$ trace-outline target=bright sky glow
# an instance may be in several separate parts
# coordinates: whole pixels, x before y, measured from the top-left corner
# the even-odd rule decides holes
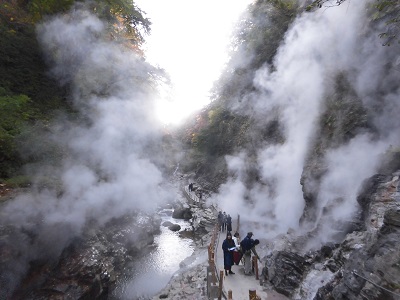
[[[148,61],[165,69],[170,76],[173,86],[173,90],[164,94],[158,102],[156,112],[161,121],[167,124],[177,124],[194,112],[209,103],[209,92],[213,83],[219,76],[225,62],[227,63],[229,42],[234,26],[240,15],[253,0],[204,0],[200,1],[184,0],[134,0],[135,4],[144,11],[152,23],[151,30],[151,35],[146,38],[145,54]]]

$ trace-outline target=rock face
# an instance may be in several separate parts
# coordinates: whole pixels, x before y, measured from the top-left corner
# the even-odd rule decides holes
[[[277,253],[273,260],[274,261],[273,266],[274,266],[273,271],[271,269],[271,277],[270,281],[274,286],[277,292],[289,296],[299,287],[306,267],[306,263],[305,259],[301,256],[295,253],[284,251],[282,251]]]
[[[0,293],[0,299],[17,299],[106,299],[113,288],[119,276],[123,275],[125,266],[137,256],[144,249],[153,243],[153,236],[159,231],[160,219],[142,215],[129,215],[109,222],[104,226],[98,227],[93,224],[87,227],[83,235],[69,242],[69,246],[63,250],[59,258],[50,260],[42,259],[31,259],[30,269],[23,273],[17,274],[19,265],[16,264],[23,254],[20,247],[20,243],[16,244],[15,236],[22,240],[27,238],[31,233],[22,233],[14,228],[0,228],[0,252],[1,256],[0,265],[0,275],[2,287]],[[11,279],[18,274],[22,278],[18,286],[12,285],[16,283]],[[30,237],[31,243],[35,243],[35,237],[32,232]],[[29,247],[24,247],[25,251],[29,251]],[[20,251],[13,251],[15,247]],[[29,257],[27,252],[24,256]]]
[[[277,250],[273,250],[265,269],[266,277],[273,286],[275,290],[293,299],[313,299],[317,300],[336,299],[383,299],[388,300],[400,299],[400,190],[399,179],[400,171],[389,175],[377,174],[366,180],[357,200],[361,209],[356,225],[350,233],[346,234],[341,243],[323,245],[319,250],[303,253],[301,249],[308,236],[293,236],[289,233],[284,237],[286,245]]]
[[[177,208],[176,206],[172,215],[173,218],[177,219],[181,219],[188,220],[192,218],[192,213],[190,207],[186,207],[178,206]]]

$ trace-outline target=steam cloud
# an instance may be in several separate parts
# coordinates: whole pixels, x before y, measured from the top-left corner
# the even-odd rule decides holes
[[[73,106],[87,119],[80,123],[64,121],[52,127],[52,139],[62,148],[65,157],[60,168],[47,166],[47,170],[35,169],[36,175],[44,175],[59,179],[62,189],[61,197],[56,191],[43,188],[32,193],[19,196],[5,205],[1,212],[1,224],[11,224],[24,230],[29,230],[37,234],[37,242],[33,245],[26,241],[20,241],[21,245],[15,247],[20,251],[27,250],[17,259],[19,267],[9,273],[16,277],[23,273],[27,263],[32,259],[49,255],[57,257],[73,236],[79,235],[88,220],[95,220],[101,225],[113,218],[135,211],[153,212],[160,203],[171,200],[174,195],[164,184],[164,179],[152,156],[152,146],[156,146],[160,139],[160,129],[152,114],[154,104],[152,100],[156,87],[152,77],[156,70],[142,59],[123,46],[111,41],[105,31],[105,25],[97,18],[84,10],[77,9],[68,15],[50,20],[38,27],[38,36],[51,67],[51,72],[62,84],[71,88]],[[9,278],[18,282],[17,278]]]
[[[270,237],[287,232],[288,228],[299,229],[299,220],[303,212],[304,202],[300,181],[307,153],[310,149],[311,140],[316,134],[317,123],[324,108],[324,98],[332,92],[331,77],[343,72],[348,75],[351,85],[371,116],[378,135],[371,136],[361,132],[348,143],[329,151],[325,156],[325,164],[328,168],[322,179],[318,192],[318,208],[320,217],[323,209],[334,203],[329,218],[315,220],[315,227],[322,221],[324,226],[320,242],[331,240],[334,234],[330,229],[334,225],[351,219],[357,207],[356,197],[363,180],[374,174],[379,163],[380,156],[389,146],[398,144],[400,104],[399,72],[394,64],[398,58],[398,46],[382,47],[378,36],[384,29],[371,30],[365,7],[370,1],[349,1],[345,5],[300,15],[294,22],[285,37],[274,60],[274,72],[265,66],[258,70],[253,81],[258,90],[257,94],[244,95],[242,105],[237,111],[244,112],[250,104],[252,117],[261,120],[269,119],[279,111],[279,120],[284,128],[285,142],[281,145],[268,145],[258,150],[258,163],[260,167],[261,181],[268,184],[257,184],[247,191],[241,174],[246,171],[246,153],[225,157],[231,176],[214,199],[226,211],[232,213],[240,212],[241,219],[259,222],[266,227],[252,228],[261,235]]]

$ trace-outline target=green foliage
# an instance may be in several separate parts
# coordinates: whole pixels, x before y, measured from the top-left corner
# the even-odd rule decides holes
[[[241,102],[241,95],[251,92],[254,89],[253,84],[254,72],[258,70],[264,64],[272,64],[278,48],[289,26],[296,16],[297,12],[297,1],[287,0],[258,0],[249,7],[250,16],[240,22],[238,26],[238,30],[233,41],[231,58],[224,73],[214,87],[214,98],[223,101],[236,99]]]
[[[23,128],[32,115],[32,111],[29,104],[30,100],[26,95],[9,96],[3,95],[0,98],[0,168],[1,166],[0,176],[5,177],[9,171],[14,169],[12,161],[17,162],[19,158],[16,147],[15,138],[22,132]],[[4,89],[0,89],[4,93]]]
[[[47,71],[45,63],[42,58],[33,27],[30,25],[21,26],[18,31],[9,28],[0,24],[0,66],[0,87],[12,94],[22,94],[26,95],[32,100],[31,105],[37,109],[37,112],[44,112],[40,117],[44,117],[48,114],[47,110],[59,108],[63,105],[64,92],[58,87],[56,82],[48,77],[46,73]]]
[[[347,0],[314,0],[311,4],[307,6],[306,11],[311,11],[317,8],[327,7],[338,6]]]
[[[31,116],[28,105],[30,100],[28,96],[24,95],[19,95],[17,96],[0,96],[0,127],[3,130],[8,132],[13,135],[19,133],[18,129],[23,122],[28,120]]]
[[[86,3],[90,9],[102,19],[109,24],[108,30],[114,39],[128,39],[132,45],[138,46],[144,42],[144,34],[149,34],[151,22],[143,16],[143,12],[136,6],[132,0],[94,0],[90,1],[78,0],[27,0],[20,3],[20,8],[24,8],[30,16],[32,21],[36,23],[43,20],[44,17],[62,13],[66,13],[72,8],[75,3]]]
[[[143,12],[136,6],[132,0],[95,0],[92,4],[93,11],[101,18],[106,20],[109,24],[109,29],[115,39],[120,36],[131,41],[132,44],[139,45],[144,42],[144,34],[149,34],[151,22],[143,16]]]
[[[31,178],[28,176],[23,175],[19,175],[8,179],[4,181],[9,187],[16,188],[26,187],[30,185],[31,183]]]
[[[32,17],[34,21],[42,20],[44,16],[64,12],[70,9],[73,4],[74,4],[75,0],[29,0],[27,6],[27,8]]]
[[[400,43],[400,37],[399,39],[400,29],[400,1],[396,0],[376,0],[376,3],[371,7],[370,12],[371,18],[373,22],[384,22],[386,25],[386,31],[379,34],[379,37],[384,39],[383,46],[389,46],[397,39],[398,43]],[[308,11],[313,11],[317,8],[339,6],[347,0],[315,0],[305,9]]]
[[[199,151],[209,156],[221,156],[232,153],[234,149],[239,143],[238,139],[242,137],[241,131],[245,125],[245,118],[235,114],[221,107],[217,107],[210,111],[208,125],[193,136],[192,143],[193,147]]]
[[[318,149],[317,154],[322,154],[329,148],[334,148],[345,143],[355,136],[361,128],[368,128],[367,112],[363,106],[362,101],[358,98],[356,94],[352,89],[345,75],[340,73],[335,79],[334,88],[334,93],[326,96],[326,106],[325,111],[320,118],[320,125],[321,131],[319,135],[316,149]]]
[[[61,89],[56,81],[47,76],[48,69],[43,59],[41,51],[36,38],[35,23],[41,22],[45,17],[60,13],[67,14],[73,5],[78,4],[90,9],[109,25],[110,38],[116,39],[140,52],[139,46],[143,41],[143,34],[150,31],[150,21],[144,18],[142,11],[130,0],[94,0],[90,1],[76,0],[6,0],[0,3],[0,169],[0,177],[4,178],[13,177],[18,174],[21,166],[27,163],[34,164],[44,160],[54,164],[65,154],[59,146],[51,143],[46,137],[48,129],[46,124],[60,111],[71,113],[72,109],[67,101],[67,87]],[[30,146],[26,148],[28,142]]]
[[[233,41],[231,57],[223,74],[214,87],[213,92],[213,102],[197,119],[196,125],[191,124],[186,135],[190,149],[190,156],[186,160],[192,163],[188,169],[195,170],[197,174],[207,174],[208,179],[222,180],[227,174],[226,165],[224,159],[225,155],[233,154],[238,149],[246,149],[248,154],[252,156],[257,146],[263,142],[279,143],[283,141],[282,128],[277,120],[272,120],[263,126],[257,126],[249,116],[243,116],[229,109],[234,101],[242,101],[242,96],[256,91],[253,82],[255,72],[266,63],[272,65],[278,48],[289,26],[296,16],[298,7],[297,1],[287,0],[260,0],[254,2],[249,8],[249,15],[239,23],[237,33]]]
[[[46,66],[42,58],[39,46],[37,42],[34,28],[32,23],[21,23],[19,19],[13,19],[12,23],[6,22],[0,22],[0,134],[0,177],[5,178],[11,177],[18,173],[22,165],[26,162],[21,156],[18,150],[18,145],[21,136],[25,134],[36,120],[48,120],[52,118],[55,110],[64,110],[68,107],[63,100],[65,92],[58,87],[56,82],[46,76]],[[17,8],[8,6],[9,10],[5,11],[0,10],[0,17],[4,17],[3,13],[13,15]],[[25,15],[21,14],[26,21]]]
[[[380,34],[379,36],[384,39],[383,46],[390,46],[397,38],[397,42],[400,43],[400,37],[399,39],[400,29],[400,2],[397,0],[388,0],[380,1],[378,0],[378,5],[377,3],[375,7],[377,11],[373,16],[373,21],[384,21],[386,25],[386,31]]]

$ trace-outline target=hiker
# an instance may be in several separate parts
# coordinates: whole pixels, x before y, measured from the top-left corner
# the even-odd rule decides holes
[[[227,225],[226,221],[227,223],[227,216],[225,210],[223,213],[223,220],[222,231],[224,232],[226,229]]]
[[[189,186],[189,192],[193,191],[193,183],[190,183]]]
[[[236,249],[235,244],[232,238],[232,235],[229,231],[226,238],[222,244],[223,253],[224,255],[224,267],[226,276],[229,274],[234,274],[236,273],[232,272],[231,268],[234,262],[233,261],[233,250]]]
[[[226,218],[226,221],[227,231],[230,232],[232,231],[232,219],[230,215],[228,214]]]
[[[235,244],[236,249],[233,252],[233,260],[236,265],[239,265],[239,263],[242,257],[242,253],[240,249],[240,236],[238,232],[235,232],[234,236],[232,238]]]
[[[222,211],[219,211],[218,215],[217,219],[218,217],[218,223],[220,232],[221,231],[223,231],[223,216]]]
[[[251,275],[252,273],[251,253],[252,253],[256,256],[259,261],[260,259],[255,249],[255,246],[259,244],[259,240],[258,239],[254,240],[252,238],[253,234],[252,232],[248,232],[246,237],[242,240],[240,244],[244,259],[244,274],[247,275]]]

